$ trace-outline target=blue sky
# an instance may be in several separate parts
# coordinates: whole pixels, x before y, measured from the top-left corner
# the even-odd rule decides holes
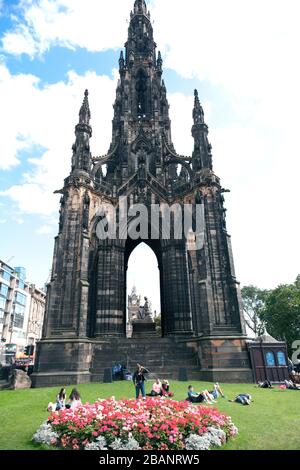
[[[210,129],[215,171],[222,179],[223,185],[233,191],[227,196],[228,228],[232,235],[237,274],[242,283],[270,287],[293,280],[300,271],[299,238],[300,234],[298,180],[299,169],[298,116],[300,106],[298,48],[300,36],[297,20],[300,12],[299,3],[295,0],[280,1],[236,0],[187,0],[183,3],[169,0],[153,0],[148,2],[154,21],[155,37],[164,59],[164,78],[168,89],[173,127],[173,140],[178,153],[191,154],[193,143],[191,138],[193,90],[198,88]],[[0,157],[0,258],[9,260],[13,255],[12,265],[25,265],[30,281],[42,285],[48,277],[51,266],[53,239],[57,232],[58,198],[52,192],[60,188],[70,169],[73,134],[84,89],[89,87],[93,132],[92,150],[94,155],[105,154],[110,143],[112,108],[116,84],[119,53],[126,39],[128,16],[134,0],[84,0],[0,0],[0,84],[2,147]],[[157,309],[157,281],[152,282],[156,261],[152,259],[148,274],[140,283],[141,294],[155,297],[154,304]],[[130,282],[138,282],[147,256],[145,247],[135,254]]]

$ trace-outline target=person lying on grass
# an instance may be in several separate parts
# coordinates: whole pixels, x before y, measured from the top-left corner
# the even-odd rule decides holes
[[[269,380],[264,380],[266,381],[260,382],[259,381],[257,386],[260,388],[270,388],[268,389],[274,388]]]
[[[234,402],[239,403],[243,405],[250,405],[253,400],[252,399],[251,395],[247,394],[240,394],[236,396],[234,400],[229,400],[229,402]]]
[[[187,400],[191,402],[192,403],[202,403],[211,404],[216,403],[213,396],[207,391],[209,390],[204,390],[200,393],[194,392],[194,389],[192,385],[189,385],[188,390],[188,395]]]

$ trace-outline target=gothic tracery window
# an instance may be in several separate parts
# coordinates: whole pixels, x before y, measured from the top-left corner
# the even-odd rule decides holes
[[[143,70],[140,70],[137,75],[136,81],[137,101],[137,107],[138,115],[143,116],[146,114],[146,96],[147,82],[146,84],[147,79]]]

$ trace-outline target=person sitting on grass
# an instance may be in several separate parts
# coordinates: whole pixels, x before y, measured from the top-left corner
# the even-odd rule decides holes
[[[56,410],[56,403],[49,402],[47,408],[47,412],[52,413],[54,413]]]
[[[236,396],[234,400],[229,400],[229,402],[234,402],[239,403],[243,405],[250,405],[252,401],[252,399],[251,395],[247,394],[240,394]]]
[[[71,393],[69,399],[68,403],[66,404],[66,408],[69,409],[75,409],[82,405],[80,394],[76,388],[74,388]]]
[[[290,380],[295,384],[300,384],[300,373],[298,373],[294,370],[293,370],[290,375]]]
[[[200,393],[198,393],[194,392],[194,389],[192,385],[189,385],[188,390],[188,396],[187,400],[191,402],[192,403],[201,403],[205,402],[207,404],[211,404],[215,403],[213,396],[206,390],[204,390]]]
[[[287,389],[294,390],[300,390],[300,385],[298,385],[291,380],[286,380],[284,381]]]
[[[157,396],[161,396],[162,390],[162,384],[159,378],[157,378],[153,384],[151,392],[148,396],[157,397]]]
[[[225,398],[225,396],[218,382],[217,381],[214,385],[214,389],[210,392],[209,392],[213,397],[216,400],[220,395],[223,398]]]
[[[170,386],[168,381],[167,380],[163,380],[162,384],[161,395],[161,396],[166,397],[174,397],[174,393],[170,391]]]
[[[56,398],[56,411],[58,411],[65,408],[66,404],[66,391],[63,387],[58,394]]]

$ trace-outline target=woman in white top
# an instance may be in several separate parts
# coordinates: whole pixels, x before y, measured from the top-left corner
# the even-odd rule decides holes
[[[75,409],[80,406],[82,404],[80,395],[77,389],[75,388],[74,388],[71,393],[69,399],[68,405],[66,407],[70,409]]]

